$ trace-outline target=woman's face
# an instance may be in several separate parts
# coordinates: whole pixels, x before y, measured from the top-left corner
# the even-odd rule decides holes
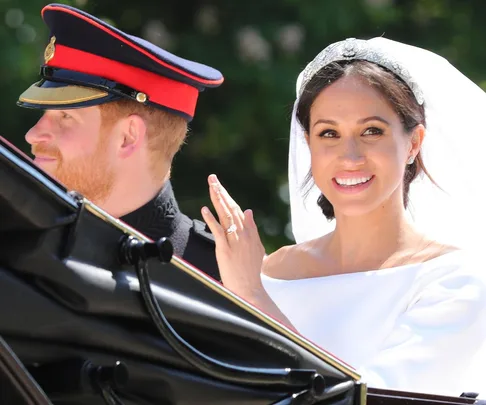
[[[336,217],[363,215],[388,204],[400,204],[403,208],[403,198],[402,189],[404,173],[408,158],[418,153],[423,136],[423,127],[419,126],[412,135],[405,132],[397,114],[380,93],[361,79],[352,76],[340,79],[322,91],[315,100],[311,108],[309,132],[307,139],[310,148],[312,173],[315,183],[333,206]]]

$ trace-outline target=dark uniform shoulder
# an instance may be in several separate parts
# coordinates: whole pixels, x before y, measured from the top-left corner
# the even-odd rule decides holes
[[[159,194],[152,200],[135,211],[121,218],[122,220],[154,240],[164,237],[169,237],[174,249],[174,254],[196,267],[218,281],[221,281],[215,253],[215,242],[213,236],[204,222],[190,218],[180,211],[170,182],[167,182]]]
[[[188,225],[190,220],[189,234],[182,258],[208,275],[218,281],[221,281],[215,251],[215,244],[214,237],[205,223],[195,219],[190,219],[186,217]]]
[[[198,237],[199,237],[207,242],[212,244],[215,245],[215,242],[214,237],[206,223],[203,222],[199,220],[194,219],[193,221],[193,225],[191,231]]]

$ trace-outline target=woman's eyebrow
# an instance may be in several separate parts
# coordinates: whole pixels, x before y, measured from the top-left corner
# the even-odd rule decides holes
[[[359,124],[363,124],[370,121],[379,121],[389,126],[390,126],[390,123],[385,119],[379,116],[371,116],[358,120],[357,123]],[[327,124],[337,126],[338,124],[335,120],[325,119],[321,118],[316,121],[313,125],[314,126],[321,123],[323,124]]]

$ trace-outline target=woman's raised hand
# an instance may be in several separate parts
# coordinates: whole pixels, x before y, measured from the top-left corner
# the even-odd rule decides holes
[[[215,175],[209,175],[208,180],[211,200],[217,214],[219,222],[207,207],[202,207],[202,216],[213,234],[216,242],[216,256],[222,281],[225,287],[245,299],[251,302],[255,296],[260,295],[263,289],[260,273],[265,253],[251,210],[242,211],[238,204],[234,201]]]

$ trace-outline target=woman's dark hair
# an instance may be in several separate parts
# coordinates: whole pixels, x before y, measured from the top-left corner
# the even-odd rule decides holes
[[[403,80],[385,68],[364,60],[334,62],[327,65],[314,75],[306,86],[298,103],[296,114],[298,120],[305,132],[309,135],[310,119],[310,110],[317,96],[327,87],[341,78],[347,76],[357,76],[372,86],[386,98],[399,117],[406,132],[410,133],[419,124],[426,126],[424,106],[418,104],[412,91]],[[407,208],[409,188],[411,183],[420,173],[424,173],[434,182],[426,169],[420,151],[412,164],[407,165],[404,177],[404,188],[403,192],[404,206]],[[323,213],[329,221],[335,218],[333,205],[322,193],[317,202]],[[310,171],[303,186],[306,186],[313,179]]]

